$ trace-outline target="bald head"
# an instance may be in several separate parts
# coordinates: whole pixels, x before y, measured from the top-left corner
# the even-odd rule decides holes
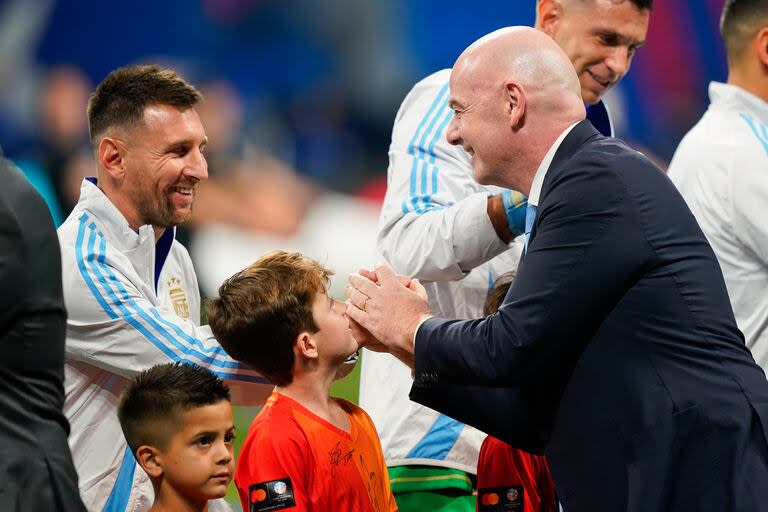
[[[567,127],[583,119],[585,114],[578,77],[569,59],[556,43],[544,33],[529,27],[508,27],[489,34],[474,43],[461,54],[452,70],[450,82],[451,95],[450,104],[456,114],[449,128],[448,139],[452,144],[460,144],[472,155],[475,178],[482,183],[510,186],[522,176],[519,171],[532,176],[552,143]],[[511,188],[525,192],[528,187],[518,184]]]
[[[528,27],[507,27],[488,34],[469,46],[458,58],[451,78],[452,82],[465,80],[477,87],[487,86],[492,88],[504,81],[511,80],[519,82],[528,89],[529,94],[536,93],[553,104],[562,94],[564,102],[582,107],[579,81],[572,64],[566,55],[551,38],[539,31]]]

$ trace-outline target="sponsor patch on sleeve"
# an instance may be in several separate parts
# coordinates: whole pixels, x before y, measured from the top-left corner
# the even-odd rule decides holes
[[[524,504],[523,495],[524,491],[523,486],[512,486],[493,488],[482,488],[478,489],[478,512],[524,512]]]
[[[248,488],[249,506],[249,512],[264,512],[280,510],[296,506],[296,503],[293,489],[291,479],[287,477],[281,479],[259,483],[252,485]]]

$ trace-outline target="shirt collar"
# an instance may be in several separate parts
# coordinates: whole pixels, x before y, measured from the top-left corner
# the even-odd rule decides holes
[[[105,225],[105,227],[115,234],[120,239],[130,245],[135,245],[138,241],[139,235],[130,228],[128,222],[122,214],[117,208],[98,187],[96,178],[89,177],[84,179],[81,184],[80,198],[78,204],[94,213]]]
[[[722,107],[738,111],[745,111],[756,116],[764,123],[768,124],[768,103],[760,98],[735,85],[713,81],[709,85],[709,95],[711,104],[717,108]]]
[[[131,247],[139,244],[142,239],[151,238],[155,244],[155,235],[153,227],[149,225],[140,226],[138,233],[130,228],[128,221],[97,185],[96,178],[89,177],[82,180],[80,196],[78,204],[91,211],[102,221],[109,230],[115,234],[125,247]],[[172,231],[171,242],[175,239],[175,228],[169,227],[165,232]],[[164,232],[163,238],[167,238]]]
[[[545,155],[536,172],[532,183],[530,192],[528,196],[528,204],[538,206],[542,186],[547,172],[559,147],[565,138],[578,123],[578,121],[566,128],[554,142]]]

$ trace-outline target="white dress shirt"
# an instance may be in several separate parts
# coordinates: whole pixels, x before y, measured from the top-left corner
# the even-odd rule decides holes
[[[572,124],[561,133],[549,149],[542,160],[534,176],[528,198],[528,204],[538,206],[541,192],[545,177],[550,167],[556,153],[563,141],[570,132],[579,122]]]

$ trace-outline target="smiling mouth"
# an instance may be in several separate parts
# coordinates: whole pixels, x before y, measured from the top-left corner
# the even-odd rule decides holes
[[[181,194],[181,195],[190,196],[193,194],[193,188],[191,187],[172,187],[172,191]]]
[[[608,87],[613,84],[611,80],[605,80],[599,77],[593,73],[589,71],[588,72],[593,79],[600,85],[604,88],[608,88]]]

